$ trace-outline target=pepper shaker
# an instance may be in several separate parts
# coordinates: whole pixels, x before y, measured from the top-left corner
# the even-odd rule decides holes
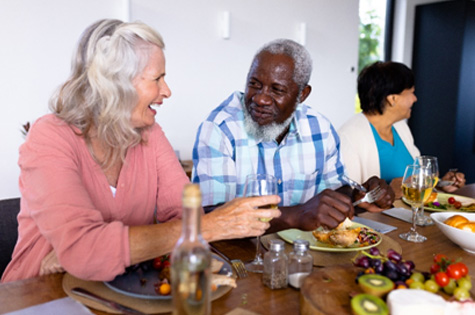
[[[264,256],[264,267],[262,280],[264,284],[268,287],[272,289],[278,289],[287,288],[288,282],[287,275],[288,277],[288,258],[284,251],[284,242],[281,240],[271,240],[270,245],[270,251],[266,252]]]

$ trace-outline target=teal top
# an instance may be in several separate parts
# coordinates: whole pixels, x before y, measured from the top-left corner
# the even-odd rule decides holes
[[[414,160],[405,146],[394,127],[392,127],[392,131],[394,140],[394,145],[392,145],[388,142],[382,139],[381,138],[372,124],[370,124],[372,129],[373,135],[376,142],[380,164],[380,178],[383,179],[389,183],[393,178],[403,177],[405,169],[407,165],[413,164]]]

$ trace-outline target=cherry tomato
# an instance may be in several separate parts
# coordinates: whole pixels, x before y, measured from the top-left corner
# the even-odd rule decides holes
[[[430,268],[430,273],[433,274],[437,274],[435,273],[439,272],[440,268],[440,265],[436,263],[434,264],[432,264]]]
[[[462,276],[462,268],[459,264],[461,263],[454,263],[456,264],[452,264],[447,267],[447,275],[451,278],[455,280],[457,280],[461,278]]]
[[[158,257],[153,260],[153,268],[157,270],[158,270],[162,269],[163,265],[162,258],[160,257]]]
[[[454,204],[455,202],[455,198],[453,197],[449,197],[448,200],[449,205],[450,204]]]
[[[448,258],[446,255],[442,254],[436,254],[434,257],[433,261],[436,263],[442,263],[444,259],[445,260],[446,260],[447,262]]]
[[[461,202],[457,201],[455,201],[454,204],[453,204],[456,209],[460,209],[462,206]]]
[[[461,262],[458,262],[453,265],[456,265],[456,268],[459,269],[460,273],[461,273],[461,277],[465,277],[468,273],[468,268],[465,264]]]
[[[168,267],[170,267],[171,264],[169,260],[166,260],[162,262],[162,266],[163,268]]]
[[[435,280],[437,284],[441,287],[444,287],[449,284],[450,280],[449,276],[444,272],[437,272],[435,275]]]

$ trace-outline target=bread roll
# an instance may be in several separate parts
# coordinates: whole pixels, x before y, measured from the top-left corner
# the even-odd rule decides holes
[[[469,222],[458,225],[457,228],[462,230],[471,232],[475,232],[475,222]]]
[[[460,225],[469,222],[469,220],[463,216],[459,215],[454,215],[445,220],[444,223],[450,226],[458,228],[457,227]]]

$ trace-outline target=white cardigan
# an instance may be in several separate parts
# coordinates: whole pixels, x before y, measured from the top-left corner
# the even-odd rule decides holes
[[[369,122],[363,112],[355,115],[342,126],[338,131],[341,141],[340,148],[342,155],[343,161],[346,167],[349,177],[360,183],[364,182],[372,176],[376,176],[380,177],[380,165],[379,156],[375,139]],[[414,144],[414,140],[411,132],[405,120],[401,120],[393,125],[410,154],[414,158],[420,155],[420,152]]]

